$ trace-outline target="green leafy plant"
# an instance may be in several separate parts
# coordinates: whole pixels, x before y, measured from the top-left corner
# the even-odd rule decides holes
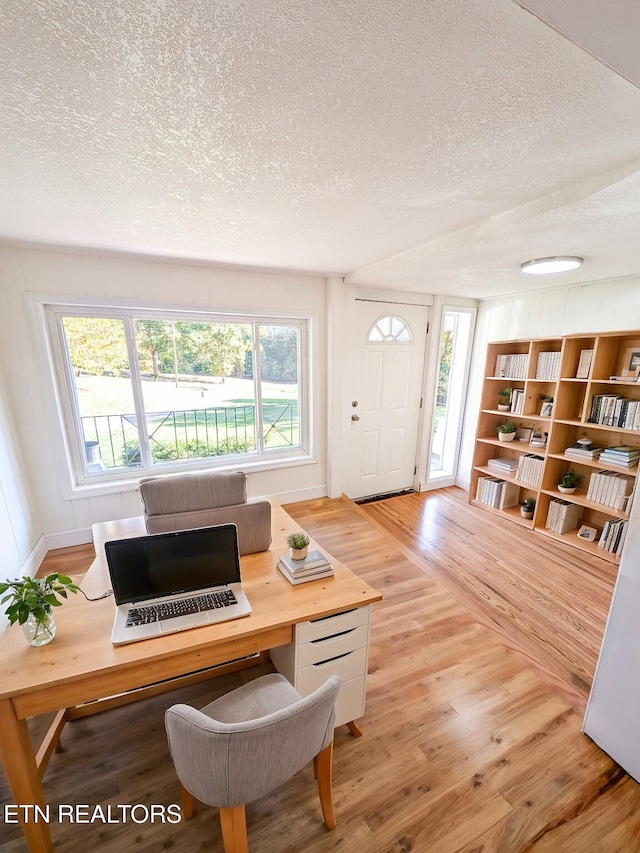
[[[310,541],[309,537],[305,533],[297,532],[288,535],[286,539],[288,546],[294,550],[301,550],[309,545]]]
[[[506,405],[510,403],[511,399],[512,391],[512,387],[507,387],[498,391],[498,395],[499,401],[501,405]]]
[[[11,625],[17,622],[21,625],[27,621],[29,615],[33,615],[37,622],[44,623],[47,619],[53,607],[61,606],[63,602],[59,600],[58,595],[66,600],[69,592],[76,594],[80,588],[68,576],[54,573],[42,578],[32,578],[24,576],[20,579],[0,583],[0,595],[6,593],[0,603],[11,602],[5,611]]]
[[[536,501],[534,498],[529,497],[524,499],[521,505],[524,511],[529,513],[535,511]]]
[[[570,469],[562,477],[558,484],[564,488],[575,488],[579,484],[583,477],[574,471]]]
[[[496,427],[496,433],[504,433],[506,434],[515,433],[517,429],[517,425],[512,421],[506,421]]]

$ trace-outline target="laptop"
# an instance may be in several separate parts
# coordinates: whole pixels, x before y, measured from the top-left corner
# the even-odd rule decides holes
[[[215,526],[111,541],[105,543],[106,557],[117,610],[112,633],[112,643],[118,645],[250,615],[251,607],[241,586],[237,528],[234,523]]]

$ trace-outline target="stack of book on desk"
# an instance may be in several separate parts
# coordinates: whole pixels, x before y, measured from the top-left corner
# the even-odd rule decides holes
[[[307,557],[303,560],[294,560],[288,555],[280,555],[277,565],[278,569],[291,584],[298,584],[331,576],[334,574],[332,566],[321,552],[317,550],[308,551]]]

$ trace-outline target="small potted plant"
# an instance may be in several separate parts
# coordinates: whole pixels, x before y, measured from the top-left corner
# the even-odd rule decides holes
[[[517,426],[513,421],[507,421],[495,427],[500,441],[511,441],[515,438]]]
[[[498,410],[503,411],[509,411],[511,402],[512,389],[508,387],[498,391]]]
[[[583,478],[583,477],[571,469],[565,473],[558,484],[558,490],[563,493],[568,494],[575,492],[578,485]]]
[[[526,497],[520,506],[521,514],[523,518],[528,519],[532,519],[534,513],[536,502],[535,498],[530,497]]]
[[[54,639],[56,627],[51,612],[53,607],[61,606],[62,602],[57,597],[67,598],[68,592],[77,593],[80,588],[68,577],[57,572],[42,578],[31,578],[27,576],[12,581],[0,582],[0,595],[6,593],[0,603],[10,602],[5,612],[12,626],[16,621],[22,626],[24,634],[32,646],[46,645]]]
[[[292,560],[303,560],[307,557],[310,540],[306,534],[301,532],[297,532],[288,535],[286,540],[290,550],[290,555]]]

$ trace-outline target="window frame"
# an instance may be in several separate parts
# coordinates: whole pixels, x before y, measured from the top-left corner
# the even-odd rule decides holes
[[[60,424],[73,479],[77,487],[106,485],[153,475],[208,468],[261,469],[287,466],[313,459],[312,434],[312,385],[311,340],[313,316],[308,312],[268,313],[235,311],[220,312],[178,307],[165,308],[70,301],[62,299],[47,301],[43,306],[50,361],[56,390]],[[237,323],[252,326],[253,377],[256,412],[261,411],[262,399],[259,346],[259,327],[271,325],[297,326],[298,330],[298,391],[299,447],[269,449],[264,447],[262,417],[256,417],[256,450],[249,453],[201,457],[152,462],[149,443],[143,426],[146,422],[143,395],[134,327],[134,319],[192,322]],[[63,326],[63,317],[90,317],[122,320],[129,361],[134,409],[138,422],[142,465],[130,468],[122,467],[90,472],[84,448],[84,439],[73,371],[68,355]]]

